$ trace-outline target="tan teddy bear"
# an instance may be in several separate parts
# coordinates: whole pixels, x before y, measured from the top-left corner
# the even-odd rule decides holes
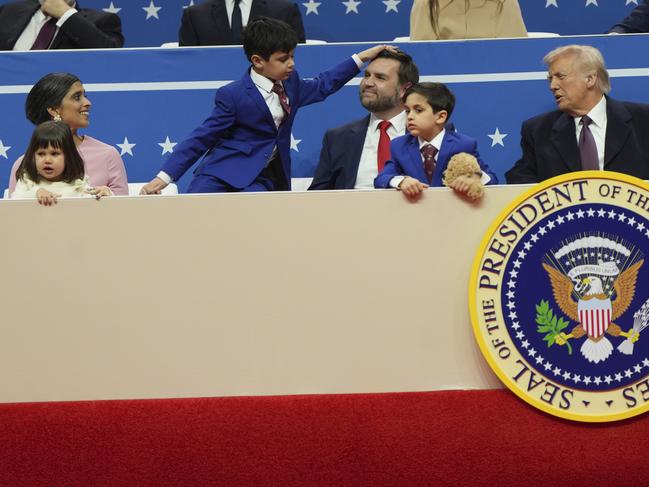
[[[449,161],[447,168],[444,172],[442,181],[444,185],[465,194],[469,199],[476,200],[481,198],[484,194],[484,186],[481,180],[482,172],[475,156],[465,152],[454,154]]]

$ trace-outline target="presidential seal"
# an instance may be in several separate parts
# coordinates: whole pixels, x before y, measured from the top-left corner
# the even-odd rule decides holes
[[[635,178],[606,171],[570,173],[537,185],[512,203],[493,223],[483,241],[474,261],[470,285],[470,310],[474,332],[482,352],[492,368],[508,388],[530,404],[549,413],[568,419],[595,422],[619,420],[637,415],[649,409],[649,331],[643,333],[649,322],[649,215],[649,184]]]

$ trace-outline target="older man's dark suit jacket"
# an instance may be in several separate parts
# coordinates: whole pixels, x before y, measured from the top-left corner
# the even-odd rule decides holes
[[[644,3],[641,4],[634,8],[626,18],[619,23],[613,26],[608,32],[627,33],[642,33],[649,32],[649,0],[644,0]]]
[[[325,133],[322,144],[320,158],[310,190],[341,189],[353,189],[355,185],[363,147],[370,119],[369,115],[363,118],[329,130]]]
[[[76,8],[78,12],[70,17],[59,30],[52,42],[50,49],[114,48],[123,46],[124,40],[121,31],[121,22],[119,16],[92,9],[81,8],[77,3]],[[39,0],[23,0],[0,6],[0,50],[12,50],[16,42],[34,14],[40,7]]]
[[[179,45],[186,46],[229,45],[236,43],[231,38],[231,32],[225,4],[225,0],[209,0],[205,2],[185,9],[183,13],[179,35]],[[305,33],[301,15],[296,3],[286,0],[253,0],[248,22],[262,16],[274,18],[288,23],[295,31],[298,36],[299,42],[305,43]]]
[[[522,158],[506,173],[507,183],[533,183],[542,181],[558,175],[581,170],[580,155],[576,135],[574,118],[560,111],[554,111],[529,119],[523,123],[521,133]],[[607,96],[607,129],[605,139],[604,169],[623,173],[649,180],[649,105],[617,101]]]

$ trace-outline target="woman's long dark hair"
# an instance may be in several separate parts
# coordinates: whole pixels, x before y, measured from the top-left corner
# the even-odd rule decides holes
[[[440,9],[439,2],[441,0],[428,0],[429,15],[431,21],[431,25],[436,37],[439,37],[439,13]],[[503,10],[503,5],[506,0],[483,0],[483,4],[489,1],[494,1],[498,2],[498,14]],[[471,0],[465,0],[466,11],[469,9]],[[457,0],[448,0],[447,6],[451,3]]]
[[[27,179],[37,183],[45,178],[39,175],[36,166],[35,155],[39,149],[46,148],[50,146],[61,150],[64,156],[65,166],[59,180],[69,183],[84,177],[85,170],[83,160],[76,147],[70,128],[64,122],[56,121],[47,121],[37,126],[33,133],[28,147],[24,157],[16,172],[16,178],[24,180]]]

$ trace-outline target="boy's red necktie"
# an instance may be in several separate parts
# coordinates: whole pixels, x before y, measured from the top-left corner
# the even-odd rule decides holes
[[[57,20],[53,18],[45,23],[40,30],[30,50],[43,50],[48,48],[50,44],[54,37],[56,30],[56,24]]]
[[[276,81],[273,86],[272,91],[278,95],[281,106],[285,113],[285,119],[290,113],[291,108],[288,102],[288,98],[282,85],[280,81]]]
[[[378,126],[380,133],[379,138],[379,142],[377,152],[377,166],[379,173],[384,169],[385,164],[390,157],[390,139],[387,133],[388,128],[391,126],[391,122],[386,120],[379,122]]]
[[[436,164],[435,157],[438,151],[432,144],[426,144],[420,149],[423,157],[424,168],[428,178],[429,184],[431,184]]]

